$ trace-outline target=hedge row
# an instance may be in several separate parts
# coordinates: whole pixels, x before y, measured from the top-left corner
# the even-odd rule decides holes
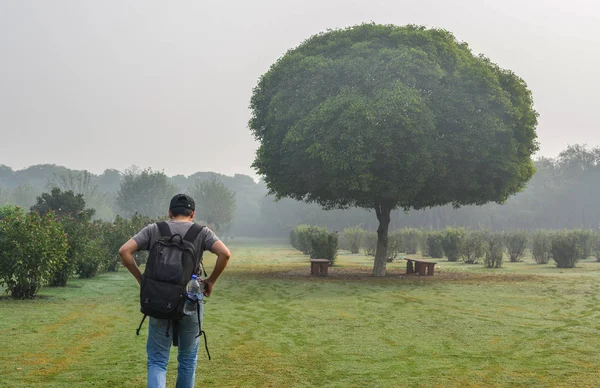
[[[521,262],[529,250],[536,263],[546,264],[552,259],[559,268],[573,268],[577,261],[594,256],[600,263],[600,232],[594,232],[589,230],[549,231],[540,230],[533,232],[522,230],[514,230],[505,232],[473,231],[461,228],[450,228],[440,231],[428,231],[406,228],[390,232],[388,236],[389,245],[388,258],[396,258],[400,253],[413,254],[420,252],[422,256],[437,258],[445,257],[450,261],[461,261],[471,264],[483,263],[487,268],[500,268],[505,258],[513,262]],[[375,256],[377,244],[377,234],[355,227],[345,229],[341,237],[340,247],[353,253],[363,252],[367,255]]]

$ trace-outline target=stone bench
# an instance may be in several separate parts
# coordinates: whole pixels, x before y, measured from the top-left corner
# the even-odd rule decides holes
[[[406,273],[411,274],[416,273],[422,276],[432,276],[434,273],[434,269],[436,262],[432,262],[424,260],[417,259],[405,258],[407,261],[407,268]]]
[[[311,267],[311,275],[316,276],[327,276],[328,269],[330,264],[330,261],[326,259],[310,259]]]

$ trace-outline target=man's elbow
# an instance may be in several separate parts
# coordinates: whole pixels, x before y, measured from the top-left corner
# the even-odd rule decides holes
[[[127,259],[132,253],[126,244],[122,246],[119,249],[118,253],[123,263],[126,263]]]

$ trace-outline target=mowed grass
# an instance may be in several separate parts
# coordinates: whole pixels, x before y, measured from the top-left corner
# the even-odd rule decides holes
[[[504,269],[488,270],[480,266],[440,261],[434,277],[406,276],[404,259],[388,264],[388,277],[371,278],[372,257],[342,254],[326,279],[310,277],[307,258],[281,243],[235,241],[230,245],[234,256],[205,307],[205,327],[213,360],[209,362],[201,345],[196,386],[229,387],[527,387],[600,387],[600,305],[600,263],[585,261],[572,270],[558,270],[551,264],[542,266],[531,263],[506,263]],[[15,301],[4,296],[0,301],[0,387],[137,387],[146,385],[145,348],[147,322],[140,337],[134,335],[140,319],[137,284],[125,269],[117,273],[105,274],[93,280],[73,280],[66,289],[44,288],[35,301]],[[177,349],[173,349],[168,377],[169,386],[174,386]],[[213,256],[206,259],[208,269],[214,264]]]

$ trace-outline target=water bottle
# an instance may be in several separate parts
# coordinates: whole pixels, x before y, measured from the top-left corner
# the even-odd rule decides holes
[[[197,312],[197,304],[203,300],[203,282],[199,282],[197,276],[198,275],[193,274],[191,279],[186,286],[186,293],[187,297],[185,301],[184,310],[184,314],[189,315],[195,315]]]

